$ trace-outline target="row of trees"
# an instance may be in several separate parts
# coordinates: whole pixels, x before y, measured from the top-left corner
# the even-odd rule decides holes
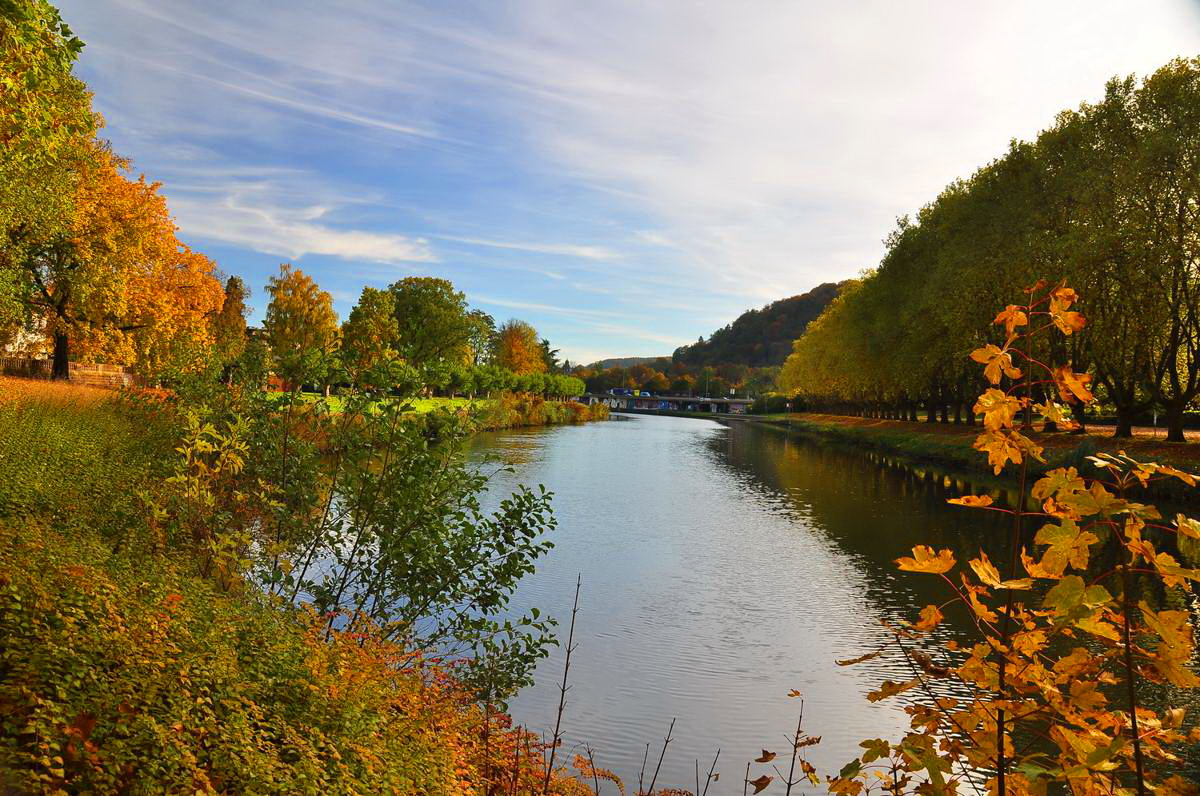
[[[664,357],[645,363],[641,363],[626,367],[615,366],[602,369],[584,366],[571,367],[570,372],[585,382],[588,392],[605,392],[616,387],[643,390],[656,394],[724,396],[732,391],[743,394],[756,395],[773,389],[779,371],[779,367],[750,367],[744,364],[726,363],[714,366],[697,366]]]
[[[285,264],[266,286],[270,299],[261,336],[250,335],[240,351],[231,346],[222,350],[226,378],[260,381],[268,369],[280,375],[289,389],[304,384],[350,383],[362,387],[393,387],[401,384],[429,391],[473,396],[507,390],[557,397],[578,396],[586,390],[582,380],[560,371],[556,350],[527,322],[512,319],[497,327],[491,315],[469,308],[464,295],[447,280],[429,277],[409,277],[382,289],[365,287],[347,320],[339,325],[330,294],[320,289],[310,276]],[[245,293],[240,281],[230,280],[226,295],[242,301]],[[225,312],[233,325],[239,316],[236,305]]]
[[[445,280],[423,277],[407,278],[385,289],[365,288],[349,319],[340,326],[328,294],[302,272],[285,265],[267,287],[271,300],[262,337],[246,334],[247,288],[239,277],[228,277],[223,287],[216,263],[180,242],[159,184],[129,175],[129,164],[98,137],[102,121],[92,108],[88,89],[71,71],[82,44],[45,0],[14,0],[0,18],[0,135],[4,156],[0,160],[0,347],[35,355],[50,353],[55,378],[69,378],[70,361],[123,364],[160,380],[191,372],[258,380],[273,370],[292,383],[358,378],[385,363],[404,364],[430,388],[470,393],[512,389],[557,396],[582,393],[582,383],[561,374],[556,352],[529,324],[514,319],[498,327],[488,314],[468,308],[464,296]]]
[[[1006,303],[1042,277],[1067,280],[1086,297],[1087,328],[1068,338],[1048,343],[1035,356],[1069,363],[1075,372],[1091,371],[1104,399],[1117,416],[1117,436],[1129,436],[1135,417],[1155,407],[1165,412],[1170,440],[1183,440],[1183,414],[1200,392],[1200,77],[1200,60],[1175,60],[1141,82],[1113,78],[1100,101],[1064,113],[1032,142],[1014,141],[1005,155],[968,178],[951,184],[913,219],[903,218],[887,241],[887,252],[880,266],[846,288],[796,342],[780,376],[780,386],[818,407],[915,419],[918,406],[933,415],[963,417],[981,385],[966,355],[991,340],[992,333],[972,309]]]

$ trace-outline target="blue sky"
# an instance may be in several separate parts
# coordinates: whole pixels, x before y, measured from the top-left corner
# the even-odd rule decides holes
[[[950,181],[1001,154],[1011,137],[1031,137],[1060,110],[1099,96],[1113,74],[1147,73],[1173,57],[1200,55],[1200,5],[1183,2],[638,2],[425,2],[302,0],[61,0],[62,14],[87,44],[78,71],[93,89],[114,148],[163,186],[184,240],[251,285],[256,319],[264,307],[262,286],[281,261],[294,262],[330,291],[344,319],[363,285],[382,286],[409,275],[445,276],[496,319],[526,318],[575,362],[614,356],[665,354],[731,321],[743,310],[856,274],[877,262],[896,216],[914,211]]]

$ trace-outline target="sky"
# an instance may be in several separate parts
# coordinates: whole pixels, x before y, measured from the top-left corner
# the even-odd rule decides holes
[[[252,287],[253,321],[265,310],[264,285],[282,262],[294,263],[330,292],[345,319],[363,286],[381,287],[414,274],[446,278],[499,322],[515,316],[530,322],[574,363],[615,356],[664,355],[730,322],[744,311],[877,265],[897,216],[917,211],[947,184],[1002,154],[1012,138],[1031,138],[1061,111],[1098,98],[1112,75],[1147,74],[1174,57],[1200,55],[1200,2],[1162,1],[856,2],[613,2],[606,0],[487,2],[361,0],[58,0],[64,17],[86,44],[77,71],[91,87],[115,150],[162,186],[184,240]]]

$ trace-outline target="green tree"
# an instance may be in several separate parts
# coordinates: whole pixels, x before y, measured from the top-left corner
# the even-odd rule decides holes
[[[421,369],[441,362],[465,364],[472,358],[471,344],[480,320],[469,318],[464,294],[455,290],[448,280],[429,277],[410,277],[393,284],[388,289],[393,298],[398,335],[397,348],[401,356],[412,366]]]
[[[234,366],[244,352],[247,343],[246,302],[249,292],[241,278],[236,276],[230,276],[226,282],[224,290],[224,299],[213,325],[214,337],[214,361],[221,370],[221,380],[227,384],[232,383]]]
[[[399,331],[395,315],[394,295],[388,290],[363,287],[358,302],[352,310],[348,319],[342,326],[340,345],[342,363],[355,381],[374,371],[382,364],[398,356]]]

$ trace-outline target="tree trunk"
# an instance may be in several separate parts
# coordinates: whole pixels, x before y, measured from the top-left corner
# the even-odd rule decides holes
[[[54,338],[52,372],[51,377],[55,380],[70,380],[69,363],[69,340],[66,332],[55,331]]]
[[[962,423],[962,419],[963,406],[961,402],[956,402],[954,406],[954,415],[953,420],[954,424],[958,425]]]
[[[927,414],[926,423],[934,423],[937,419],[937,411],[934,402],[930,400],[927,406]]]
[[[1169,442],[1184,442],[1186,438],[1184,432],[1183,424],[1184,404],[1170,405],[1169,403],[1166,407],[1166,417],[1167,435],[1166,440]]]
[[[1117,407],[1117,423],[1113,438],[1132,438],[1133,414],[1132,410]]]
[[[940,423],[948,423],[948,407],[945,403],[940,406]]]
[[[1085,409],[1082,403],[1077,402],[1071,404],[1071,409],[1073,417],[1076,422],[1076,427],[1071,433],[1077,435],[1081,435],[1086,434],[1085,413]]]

